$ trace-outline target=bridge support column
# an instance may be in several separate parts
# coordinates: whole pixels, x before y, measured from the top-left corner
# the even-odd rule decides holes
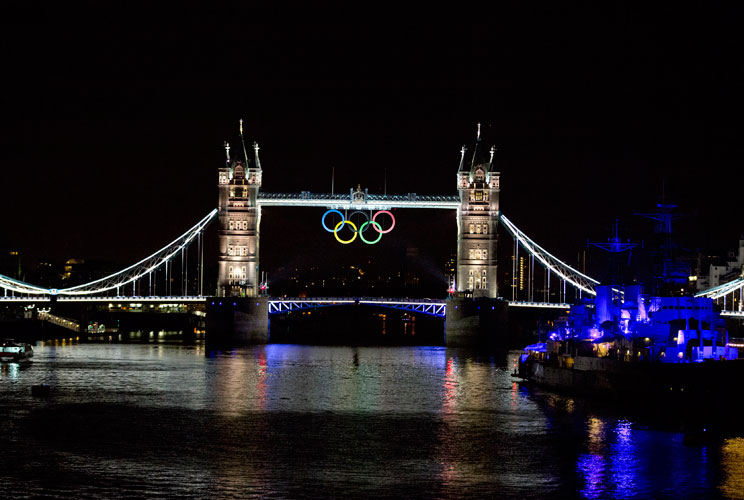
[[[268,297],[209,297],[206,303],[206,343],[213,345],[235,347],[269,343]]]
[[[500,348],[506,348],[508,344],[508,303],[502,300],[482,297],[480,298],[454,298],[447,301],[445,324],[445,345],[449,347]]]

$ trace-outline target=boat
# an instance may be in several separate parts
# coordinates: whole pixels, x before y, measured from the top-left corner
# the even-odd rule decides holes
[[[641,286],[621,287],[597,286],[597,297],[571,306],[569,313],[550,333],[547,340],[527,346],[520,357],[517,376],[545,386],[578,394],[640,399],[680,400],[698,396],[702,398],[724,391],[726,383],[744,375],[744,360],[739,359],[739,349],[730,344],[726,326],[712,299],[700,297],[674,297],[652,296],[641,293]]]
[[[636,281],[628,285],[612,285],[610,279],[595,287],[596,297],[581,300],[572,305],[566,316],[555,322],[545,341],[526,346],[513,376],[558,391],[627,403],[639,403],[647,407],[687,410],[702,414],[716,408],[729,413],[738,402],[735,386],[744,379],[744,360],[736,345],[731,344],[725,321],[711,298],[696,297],[680,288],[681,279],[687,280],[688,274],[678,272],[680,267],[671,264],[667,253],[655,268],[663,271],[653,273],[648,281],[654,293],[644,293],[644,285]],[[620,243],[616,228],[615,238],[609,240],[608,248],[611,252],[620,253],[630,249],[630,244]],[[662,272],[673,268],[676,273]]]
[[[29,361],[33,354],[33,349],[31,345],[27,343],[17,343],[12,339],[4,339],[0,344],[0,362],[6,362],[19,363]]]

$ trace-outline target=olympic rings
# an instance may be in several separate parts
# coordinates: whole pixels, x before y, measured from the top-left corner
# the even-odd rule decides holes
[[[357,228],[355,224],[348,220],[343,220],[336,225],[333,232],[335,237],[340,243],[345,244],[349,244],[353,242],[356,238],[358,234]],[[346,224],[348,224],[352,226],[354,233],[353,237],[348,240],[343,240],[339,238],[337,231],[341,227]]]
[[[358,235],[365,244],[375,244],[379,242],[383,234],[389,233],[395,226],[395,217],[390,211],[384,210],[377,211],[370,220],[369,215],[362,211],[356,211],[352,212],[348,219],[344,215],[341,211],[333,209],[329,209],[322,215],[321,224],[325,230],[333,233],[335,238],[339,243],[346,244],[352,243]],[[342,220],[334,225],[333,230],[326,225],[326,217],[331,213],[335,213],[341,216]],[[339,237],[338,231],[343,228],[346,224],[350,225],[354,234],[350,239],[344,240]],[[391,217],[392,225],[384,231],[381,224],[376,219],[381,214],[386,214]],[[363,234],[368,228],[370,225],[378,234],[377,239],[369,239],[364,238]],[[367,220],[358,227],[350,220],[355,214],[361,214]]]
[[[381,240],[383,233],[381,230],[381,226],[377,222],[373,221],[367,221],[360,227],[359,232],[359,236],[362,241],[367,244],[375,244]],[[366,228],[366,226],[371,224],[378,232],[377,240],[376,238],[374,241],[369,241],[364,238],[363,233]]]

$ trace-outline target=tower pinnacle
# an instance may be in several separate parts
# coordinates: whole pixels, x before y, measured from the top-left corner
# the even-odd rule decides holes
[[[254,142],[253,144],[255,160],[255,168],[261,169],[261,165],[259,157],[259,146],[257,142]]]

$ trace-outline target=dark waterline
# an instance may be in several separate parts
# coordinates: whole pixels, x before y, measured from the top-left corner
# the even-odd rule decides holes
[[[643,421],[618,409],[596,408],[582,400],[533,389],[516,383],[510,375],[517,353],[491,357],[438,347],[339,347],[272,345],[214,353],[204,352],[204,347],[157,344],[38,344],[31,366],[3,365],[0,374],[0,426],[3,446],[0,452],[0,498],[245,498],[410,497],[441,498],[743,498],[744,494],[744,439],[732,436],[699,448],[684,445],[679,430]],[[47,398],[32,398],[31,385],[49,383],[53,393]]]

